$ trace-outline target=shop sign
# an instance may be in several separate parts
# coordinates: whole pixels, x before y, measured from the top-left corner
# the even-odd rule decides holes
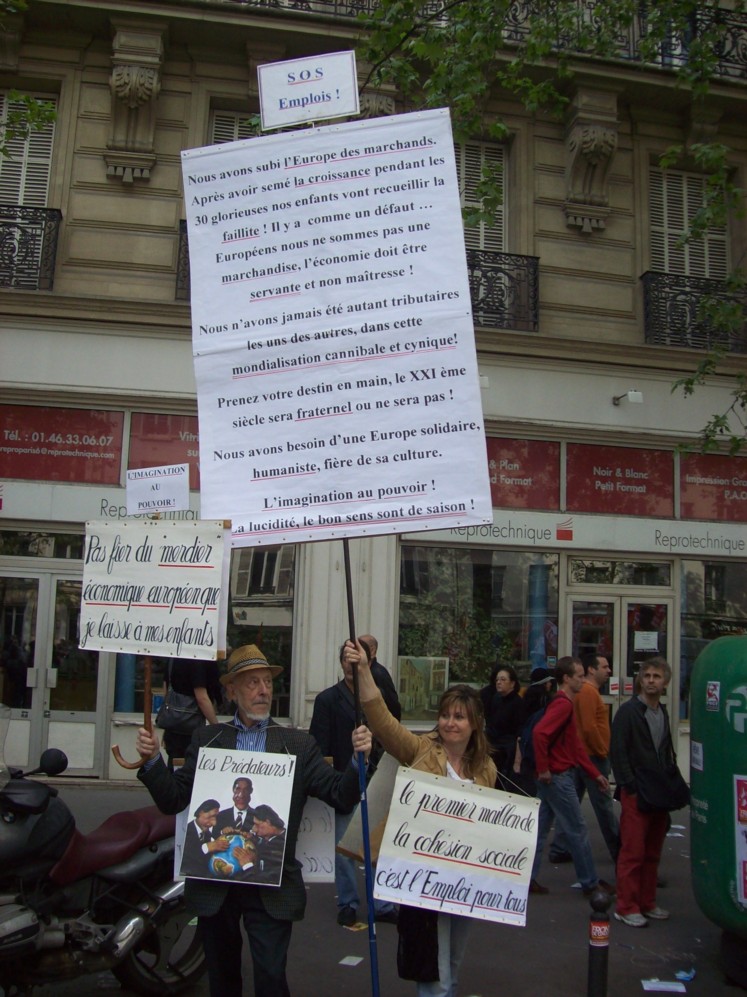
[[[129,449],[127,466],[130,471],[164,465],[188,463],[190,471],[190,490],[199,490],[200,484],[199,478],[198,421],[197,416],[173,415],[133,412],[131,417]]]
[[[672,517],[674,513],[674,464],[673,453],[659,450],[572,444],[567,444],[566,501],[568,511],[640,516],[661,516]]]
[[[80,409],[10,405],[0,405],[0,478],[68,483],[119,484],[121,463],[124,416],[122,412]]]
[[[492,505],[497,508],[558,510],[560,506],[560,444],[551,442],[488,437],[487,442],[488,460]]]
[[[680,458],[680,511],[683,519],[697,519],[747,522],[747,458],[731,457],[724,455],[687,454]]]

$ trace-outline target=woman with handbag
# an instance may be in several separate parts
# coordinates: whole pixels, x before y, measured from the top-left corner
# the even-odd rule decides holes
[[[403,764],[418,770],[493,788],[497,775],[484,732],[484,717],[479,693],[467,685],[456,685],[446,690],[440,698],[437,724],[434,730],[424,735],[413,734],[393,717],[372,677],[366,652],[360,643],[347,641],[344,652],[349,662],[357,662],[361,705],[371,731],[387,752]],[[400,905],[398,928],[399,936],[398,967],[401,978],[416,980],[418,997],[456,997],[459,969],[463,958],[471,922],[470,918]]]

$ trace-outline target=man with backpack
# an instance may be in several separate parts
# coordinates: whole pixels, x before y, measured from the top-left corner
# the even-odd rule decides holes
[[[536,878],[553,815],[567,842],[584,895],[588,896],[599,888],[612,892],[613,888],[599,879],[596,871],[587,828],[582,814],[575,783],[574,769],[578,766],[606,792],[609,788],[608,780],[592,764],[579,738],[574,718],[573,701],[585,681],[583,665],[577,657],[565,656],[558,661],[555,672],[559,690],[534,728],[532,737],[536,763],[540,804],[537,845],[530,883],[530,893],[546,893],[547,889]]]

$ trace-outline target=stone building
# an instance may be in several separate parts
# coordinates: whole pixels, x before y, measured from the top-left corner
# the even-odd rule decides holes
[[[528,114],[512,97],[494,95],[510,135],[503,146],[475,140],[456,149],[461,190],[467,202],[484,163],[503,164],[504,199],[495,225],[465,232],[494,510],[492,526],[353,541],[351,546],[358,627],[378,635],[380,657],[397,678],[399,658],[449,658],[449,678],[483,684],[496,657],[513,661],[522,674],[567,652],[596,649],[610,658],[615,679],[606,698],[612,707],[631,693],[636,668],[646,656],[663,652],[675,667],[670,702],[679,737],[687,737],[687,681],[694,658],[709,639],[747,627],[747,458],[681,453],[711,414],[726,409],[734,374],[743,369],[745,339],[730,341],[718,373],[689,399],[671,389],[675,379],[692,371],[712,337],[697,311],[703,292],[717,290],[745,250],[744,222],[736,217],[701,243],[682,248],[677,238],[703,198],[704,178],[687,159],[663,173],[657,159],[668,145],[715,138],[732,148],[730,163],[742,184],[747,163],[745,20],[735,16],[710,97],[696,117],[673,72],[684,43],[676,37],[654,66],[637,64],[635,31],[613,65],[588,61],[575,79],[565,122]],[[185,461],[191,470],[191,518],[199,517],[198,425],[191,348],[188,254],[180,150],[248,136],[258,109],[257,65],[354,47],[358,6],[331,0],[31,0],[28,12],[4,18],[0,55],[0,115],[13,113],[13,87],[55,103],[56,122],[25,140],[13,140],[0,164],[0,612],[3,696],[13,709],[8,760],[27,765],[48,742],[67,749],[73,773],[125,779],[110,757],[111,743],[127,744],[143,700],[141,664],[127,656],[77,650],[84,523],[123,517],[125,469]],[[267,656],[285,665],[273,713],[307,725],[315,695],[337,676],[337,648],[347,629],[342,555],[338,543],[234,551],[228,640],[235,645],[262,637]],[[401,111],[392,92],[363,92],[362,114],[373,116]]]

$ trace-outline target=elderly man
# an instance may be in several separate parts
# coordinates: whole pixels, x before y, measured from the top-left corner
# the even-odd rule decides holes
[[[307,899],[299,864],[295,857],[296,840],[306,797],[316,796],[338,810],[352,809],[359,797],[357,768],[353,763],[343,772],[335,772],[324,760],[314,739],[304,732],[279,726],[269,717],[274,679],[283,669],[269,664],[255,644],[238,647],[228,659],[226,674],[221,677],[229,698],[238,705],[232,722],[201,727],[195,730],[182,768],[171,773],[161,757],[158,738],[143,727],[138,731],[137,749],[144,763],[137,774],[163,813],[179,813],[190,801],[199,750],[203,747],[290,754],[296,758],[282,877],[279,887],[187,879],[184,896],[189,909],[198,916],[207,960],[211,997],[242,997],[241,956],[241,921],[246,931],[254,965],[254,992],[257,997],[289,997],[285,968],[293,921],[302,919]],[[352,735],[354,750],[370,753],[371,733],[360,727]]]

